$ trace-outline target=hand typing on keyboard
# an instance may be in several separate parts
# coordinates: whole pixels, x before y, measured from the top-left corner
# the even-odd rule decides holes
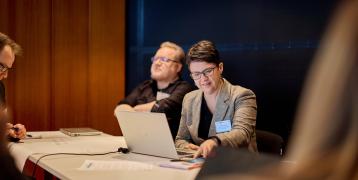
[[[194,155],[194,159],[199,157],[201,156],[205,158],[215,156],[215,149],[218,145],[216,141],[212,139],[208,139],[202,143],[199,147],[197,151]]]
[[[198,150],[199,148],[200,147],[194,144],[191,143],[187,145],[186,146],[185,148],[187,149]]]

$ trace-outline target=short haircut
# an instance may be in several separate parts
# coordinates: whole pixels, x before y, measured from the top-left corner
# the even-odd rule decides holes
[[[22,50],[20,46],[14,41],[11,39],[6,35],[0,32],[0,53],[4,48],[4,47],[8,45],[12,50],[15,55],[20,55],[22,54]]]
[[[206,40],[202,40],[192,46],[189,50],[187,56],[187,63],[189,66],[191,62],[202,62],[213,63],[217,65],[218,66],[221,62],[218,50],[216,48],[214,43],[210,41]]]
[[[179,62],[183,64],[185,63],[185,54],[183,49],[178,45],[172,42],[167,41],[162,43],[161,42],[160,48],[164,48],[164,47],[173,49],[174,50],[177,52],[176,57]]]

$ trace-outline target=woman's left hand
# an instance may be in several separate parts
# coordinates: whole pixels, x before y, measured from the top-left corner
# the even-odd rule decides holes
[[[212,139],[207,139],[209,140],[204,141],[200,146],[197,152],[195,153],[194,158],[198,158],[201,154],[204,158],[210,157],[214,155],[214,151],[217,146],[218,146],[217,142]]]

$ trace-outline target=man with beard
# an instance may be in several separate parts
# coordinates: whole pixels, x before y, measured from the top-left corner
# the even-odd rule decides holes
[[[193,86],[179,78],[184,65],[185,58],[185,54],[182,48],[174,43],[170,42],[163,42],[153,58],[151,58],[152,63],[151,68],[151,79],[147,80],[140,84],[124,99],[119,102],[115,110],[115,111],[130,111],[153,112],[165,113],[167,118],[173,139],[175,138],[179,125],[181,115],[182,101],[185,94],[193,90]]]

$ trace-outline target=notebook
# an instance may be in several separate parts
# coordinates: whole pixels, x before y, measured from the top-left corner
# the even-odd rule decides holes
[[[179,149],[180,155],[178,153],[175,147],[166,117],[164,113],[138,112],[120,111],[116,111],[115,113],[127,145],[130,151],[136,153],[155,156],[168,158],[173,159],[178,159],[190,157],[196,152],[192,150],[187,150]]]
[[[91,136],[98,135],[102,134],[102,132],[91,128],[60,128],[60,131],[65,134],[71,136]]]

